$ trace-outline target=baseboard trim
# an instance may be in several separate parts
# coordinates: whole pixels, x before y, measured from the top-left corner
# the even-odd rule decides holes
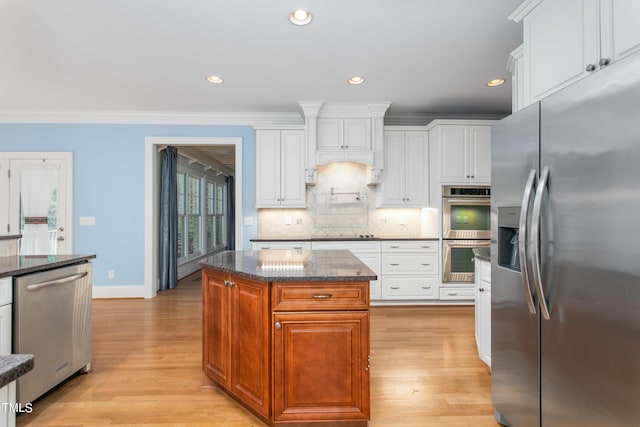
[[[93,299],[123,298],[145,298],[145,287],[141,285],[134,285],[130,286],[92,286],[92,295]]]

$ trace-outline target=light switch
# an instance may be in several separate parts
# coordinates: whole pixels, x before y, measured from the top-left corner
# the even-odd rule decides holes
[[[291,225],[292,223],[292,219],[291,215],[286,215],[285,218],[285,225]]]
[[[405,223],[405,219],[404,215],[399,215],[398,218],[398,224],[400,225],[404,225]]]
[[[246,226],[250,226],[254,225],[254,220],[252,216],[248,216],[250,217],[244,217],[244,225]]]
[[[95,217],[80,217],[79,220],[79,225],[84,226],[95,226]]]

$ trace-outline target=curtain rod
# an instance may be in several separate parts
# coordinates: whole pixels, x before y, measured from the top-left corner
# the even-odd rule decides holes
[[[202,161],[190,156],[183,153],[178,150],[178,155],[189,160],[189,164],[197,163],[203,166],[205,172],[209,170],[211,170],[215,171],[217,176],[222,175],[226,177],[230,176],[229,175],[207,164]],[[166,146],[159,146],[158,149],[158,153],[168,147]]]

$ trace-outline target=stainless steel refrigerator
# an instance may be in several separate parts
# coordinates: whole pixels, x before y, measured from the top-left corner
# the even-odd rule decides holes
[[[496,123],[492,132],[492,399],[498,421],[517,427],[599,426],[616,427],[640,426],[640,53],[610,66]]]

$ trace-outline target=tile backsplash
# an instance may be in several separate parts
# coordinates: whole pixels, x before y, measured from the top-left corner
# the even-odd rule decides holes
[[[365,165],[341,162],[317,167],[317,185],[308,186],[306,191],[307,209],[258,209],[258,234],[259,238],[314,237],[332,237],[355,236],[362,234],[372,234],[378,237],[393,236],[412,236],[437,237],[438,211],[430,208],[390,209],[376,207],[379,187],[367,185],[368,170]]]

